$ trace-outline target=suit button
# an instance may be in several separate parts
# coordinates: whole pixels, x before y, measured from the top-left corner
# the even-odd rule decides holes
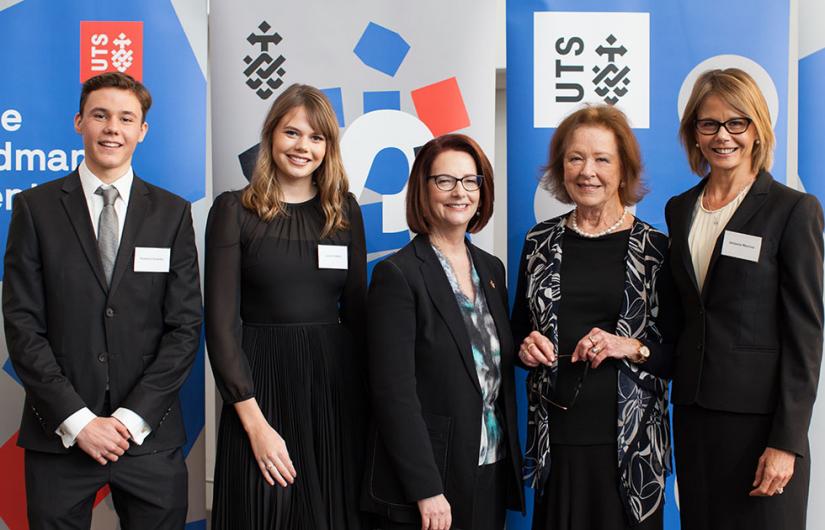
[[[106,317],[108,317],[110,318],[114,316],[115,312],[111,307],[107,308],[106,307],[105,313]]]
[[[107,359],[107,355],[105,352],[98,354],[98,361],[102,363],[105,363]]]

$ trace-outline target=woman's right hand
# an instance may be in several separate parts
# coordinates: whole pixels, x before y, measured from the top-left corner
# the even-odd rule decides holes
[[[248,433],[249,440],[257,463],[266,481],[273,487],[277,481],[283,488],[293,483],[297,474],[290,457],[284,440],[265,420],[262,425],[255,426]]]
[[[248,436],[255,459],[263,476],[270,486],[274,486],[276,481],[283,487],[293,483],[297,474],[286,447],[285,441],[271,426],[263,414],[255,398],[250,398],[243,401],[235,403],[234,407]]]
[[[417,501],[422,521],[422,530],[449,530],[452,522],[450,505],[443,494]]]
[[[556,360],[556,356],[554,347],[552,343],[548,338],[537,331],[532,331],[523,341],[519,349],[519,358],[528,367],[533,368],[541,364],[548,366],[552,365]]]

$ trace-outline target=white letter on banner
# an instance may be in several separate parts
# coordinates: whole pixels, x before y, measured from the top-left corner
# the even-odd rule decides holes
[[[0,126],[8,132],[14,132],[21,128],[22,121],[22,117],[18,110],[13,109],[5,110],[0,117]]]
[[[414,149],[421,146],[434,137],[424,123],[414,116],[398,110],[378,110],[364,114],[353,121],[346,130],[341,140],[341,148],[345,169],[350,180],[350,190],[357,198],[363,192],[374,158],[383,148],[397,148],[405,154],[411,168],[415,157]],[[382,199],[383,206],[382,231],[387,234],[408,230],[405,212],[405,202],[407,187],[406,183],[401,192],[394,195],[385,195]]]

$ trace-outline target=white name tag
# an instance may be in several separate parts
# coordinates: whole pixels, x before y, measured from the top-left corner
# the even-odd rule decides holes
[[[722,246],[721,254],[727,256],[747,260],[758,263],[762,240],[761,237],[725,230]]]
[[[169,272],[170,264],[171,248],[145,247],[135,247],[134,272]]]
[[[318,263],[319,269],[333,269],[348,270],[348,247],[345,245],[322,245],[318,244]]]

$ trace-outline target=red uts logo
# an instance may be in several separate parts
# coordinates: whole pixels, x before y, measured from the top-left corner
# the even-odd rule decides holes
[[[143,22],[111,21],[80,21],[80,83],[84,82],[91,77],[106,72],[116,71],[130,75],[138,81],[142,81]]]

